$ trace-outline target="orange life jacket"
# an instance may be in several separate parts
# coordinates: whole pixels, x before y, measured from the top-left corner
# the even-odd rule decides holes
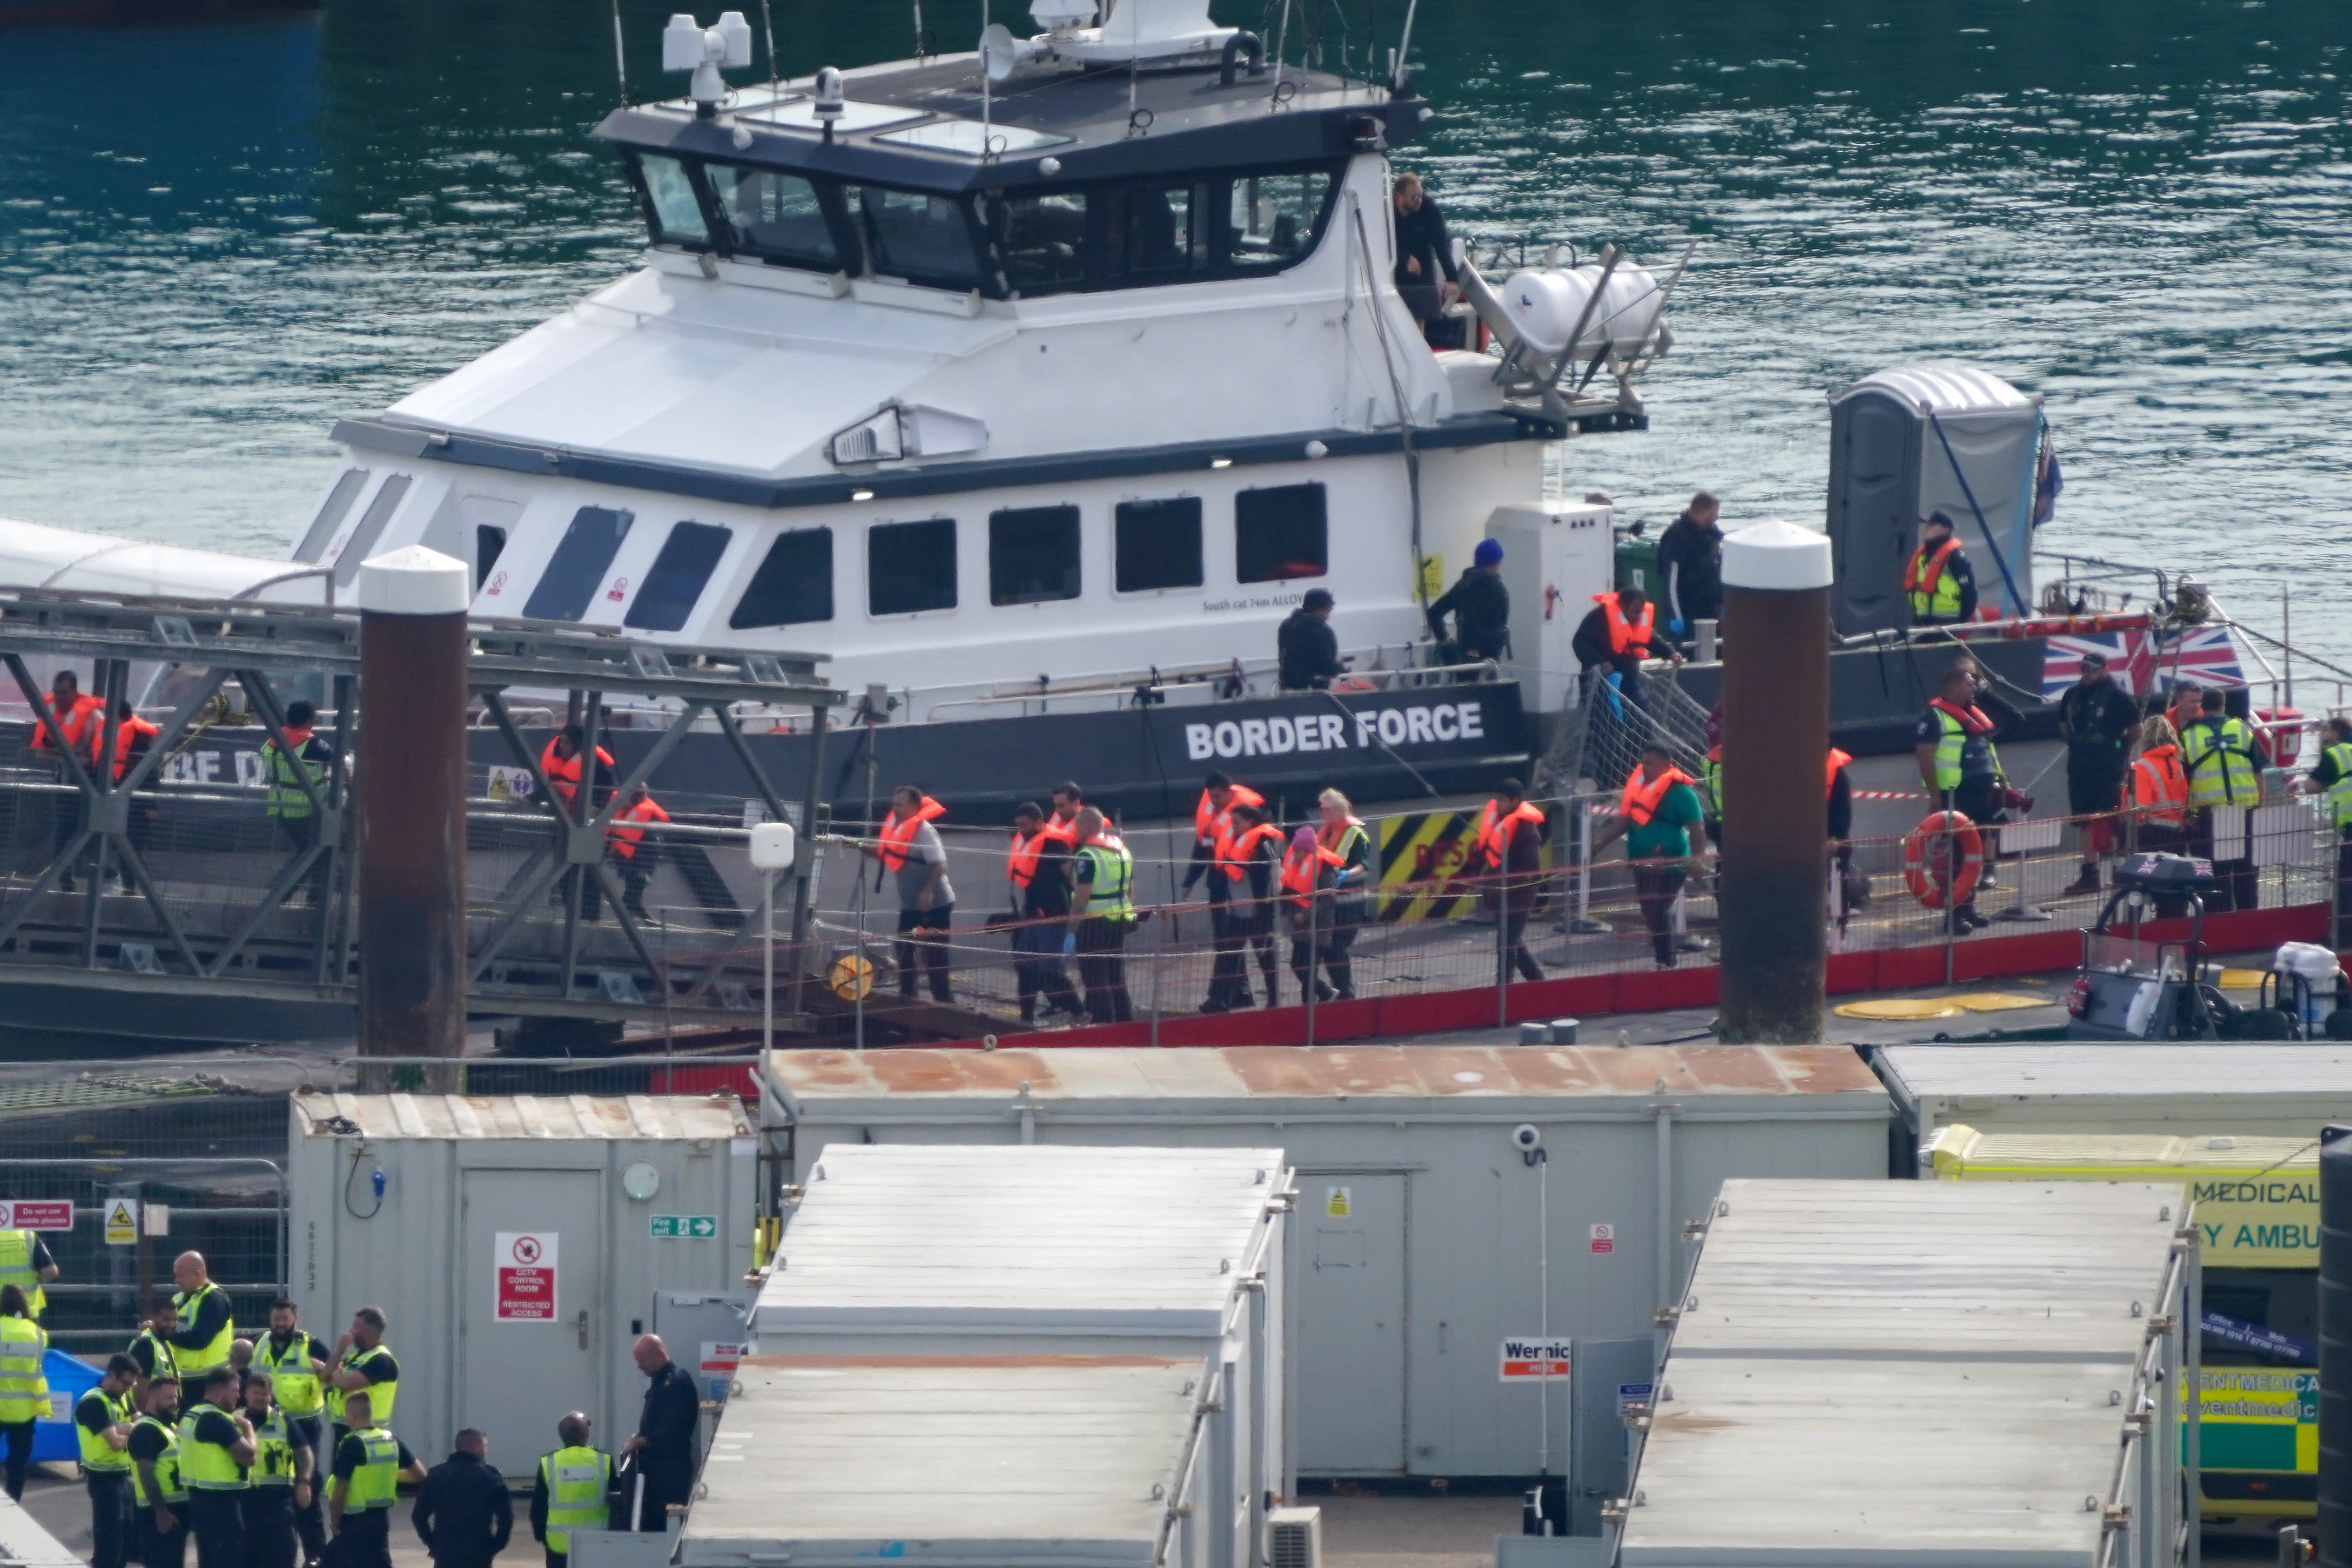
[[[558,798],[567,807],[571,805],[576,794],[582,770],[582,757],[577,751],[568,758],[557,756],[555,739],[551,739],[541,754],[541,765]],[[614,758],[600,746],[594,750],[598,765],[608,768],[614,766]],[[288,737],[298,751],[302,743],[289,728]],[[308,739],[308,732],[304,732],[303,740]]]
[[[1645,781],[1638,768],[1627,779],[1621,800],[1621,812],[1637,825],[1648,825],[1667,791],[1676,784],[1690,785],[1693,781],[1677,768],[1671,766],[1655,779]]]
[[[1543,813],[1531,803],[1524,801],[1508,813],[1500,812],[1498,802],[1490,800],[1483,811],[1476,827],[1477,840],[1490,864],[1497,870],[1506,867],[1509,846],[1519,824],[1527,824],[1539,830],[1543,821]]]
[[[1849,765],[1853,759],[1851,755],[1833,747],[1827,753],[1825,773],[1825,798],[1833,791],[1837,775],[1840,769]]]
[[[1013,832],[1008,858],[1008,873],[1016,888],[1026,890],[1035,876],[1044,845],[1049,842],[1060,843],[1066,849],[1074,849],[1076,844],[1075,821],[1054,818],[1047,821],[1033,834],[1024,837],[1017,829]]]
[[[2147,809],[2143,813],[2146,820],[2172,826],[2184,826],[2187,821],[2188,782],[2177,746],[2168,744],[2147,749],[2133,764],[2133,799],[2136,806]]]
[[[87,694],[77,694],[69,707],[60,707],[57,697],[53,693],[48,702],[66,739],[68,751],[79,752],[93,725],[93,721],[103,706],[100,697]],[[37,720],[30,746],[34,750],[55,750],[47,727]]]
[[[1943,574],[1949,558],[1959,550],[1960,544],[1957,533],[1937,549],[1932,557],[1928,557],[1925,544],[1916,547],[1906,564],[1903,584],[1906,594],[1920,591],[1932,596]]]
[[[1629,622],[1614,592],[1593,595],[1595,602],[1602,607],[1605,613],[1612,653],[1622,657],[1637,646],[1645,648],[1649,645],[1655,620],[1655,604],[1645,601],[1640,621]]]
[[[1294,842],[1285,852],[1280,872],[1280,884],[1294,905],[1304,906],[1317,888],[1323,868],[1344,864],[1342,858],[1322,846],[1318,839],[1304,851]]]
[[[1263,796],[1245,786],[1233,784],[1230,788],[1230,798],[1224,809],[1217,808],[1205,789],[1196,805],[1195,826],[1197,841],[1215,847],[1230,836],[1230,810],[1234,804],[1263,805]]]
[[[1239,883],[1244,876],[1247,864],[1255,858],[1258,843],[1266,839],[1282,840],[1285,836],[1280,829],[1267,823],[1260,822],[1241,834],[1228,837],[1220,842],[1217,856],[1217,866],[1231,882]]]
[[[617,823],[667,822],[671,820],[664,809],[648,796],[618,812],[615,820]],[[643,828],[614,826],[608,831],[608,840],[614,852],[624,860],[633,859],[644,833]]]
[[[1930,699],[1929,706],[1949,715],[1962,725],[1969,735],[1975,736],[1988,733],[1994,727],[1992,720],[1979,708],[1972,705],[1963,708],[1938,698]]]
[[[134,737],[142,736],[152,739],[161,733],[158,726],[134,716],[118,724],[112,773],[113,782],[120,783],[128,770]],[[90,764],[95,768],[103,759],[103,725],[94,725],[90,730]],[[288,731],[290,740],[293,732]]]
[[[902,821],[894,808],[883,821],[879,832],[879,852],[883,863],[887,870],[895,873],[905,864],[908,848],[916,833],[924,823],[944,816],[947,808],[926,794],[913,815]]]

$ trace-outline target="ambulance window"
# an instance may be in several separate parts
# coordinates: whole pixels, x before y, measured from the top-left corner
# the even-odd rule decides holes
[[[625,626],[636,629],[672,632],[681,630],[729,544],[732,531],[722,527],[683,520],[673,527],[625,616]]]
[[[584,614],[634,521],[634,514],[625,510],[590,506],[579,508],[525,603],[524,615],[529,618],[576,622]]]
[[[1000,607],[1076,598],[1080,592],[1079,508],[1072,504],[1054,507],[1003,509],[991,514],[989,530],[990,603]]]
[[[736,630],[827,622],[835,618],[833,536],[830,528],[783,532],[772,544],[730,617],[730,626]]]
[[[1118,592],[1200,587],[1203,581],[1202,504],[1197,496],[1120,502],[1115,511],[1115,574]]]
[[[295,552],[295,559],[307,563],[317,562],[370,477],[370,471],[353,468],[344,470],[339,476]]]
[[[1328,569],[1325,488],[1320,483],[1244,490],[1235,497],[1236,578],[1241,583],[1322,577]]]
[[[867,530],[869,612],[876,616],[952,609],[958,604],[956,523],[953,519],[940,518],[877,525]]]

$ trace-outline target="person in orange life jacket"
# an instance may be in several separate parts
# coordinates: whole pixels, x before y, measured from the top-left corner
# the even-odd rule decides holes
[[[1234,782],[1223,770],[1208,774],[1195,810],[1193,848],[1181,888],[1186,895],[1205,878],[1213,949],[1218,954],[1204,1011],[1223,1011],[1234,1006],[1251,1006],[1242,951],[1243,938],[1232,931],[1229,900],[1235,896],[1234,881],[1220,868],[1221,847],[1229,846],[1234,830],[1231,811],[1238,804],[1263,805],[1263,798],[1256,791]]]
[[[551,738],[540,756],[541,768],[548,779],[555,804],[567,822],[576,823],[593,819],[610,798],[614,779],[614,758],[601,745],[595,746],[589,791],[584,806],[579,797],[587,733],[580,724],[567,724]],[[576,880],[581,918],[593,923],[602,918],[602,883],[589,866],[569,867],[551,889],[551,901],[561,905],[571,900]]]
[[[2009,790],[1992,742],[2016,722],[2017,713],[1982,681],[1974,659],[1962,656],[1948,667],[1915,729],[1915,757],[1921,779],[1937,810],[1958,810],[1982,831],[2004,821]],[[1973,896],[1950,907],[1947,918],[1949,928],[1961,934],[1990,924],[1976,911]],[[1982,835],[1983,863],[1977,891],[1994,887],[1998,836],[1987,831]]]
[[[1072,949],[1076,954],[1089,1016],[1096,1023],[1131,1022],[1132,1007],[1125,978],[1123,948],[1126,937],[1136,923],[1132,900],[1132,862],[1121,839],[1096,808],[1086,807],[1076,818],[1077,848],[1074,872]]]
[[[115,755],[111,765],[110,780],[118,788],[132,767],[152,749],[160,727],[140,716],[127,699],[119,699],[115,707]],[[128,806],[127,835],[131,849],[143,859],[155,812],[154,803],[144,792],[136,794]],[[95,777],[104,762],[104,726],[93,723],[88,729],[86,760]],[[128,891],[131,885],[127,869],[118,866],[114,879],[118,891]]]
[[[607,833],[608,853],[622,874],[623,904],[629,915],[641,923],[646,919],[642,895],[660,861],[661,841],[636,824],[670,821],[667,812],[652,798],[643,781],[633,786]]]
[[[1049,798],[1051,814],[1046,820],[1049,826],[1074,843],[1076,836],[1075,819],[1085,804],[1084,791],[1076,781],[1066,780],[1053,787]]]
[[[1952,624],[1975,621],[1978,613],[1978,589],[1971,564],[1955,538],[1956,522],[1948,513],[1937,509],[1921,522],[1919,543],[1906,563],[1903,584],[1914,625]]]
[[[2128,772],[2128,818],[2132,848],[2147,852],[2187,853],[2190,837],[2187,775],[2181,759],[2179,736],[2166,713],[2149,716],[2140,726],[2137,738],[2138,752]],[[2156,896],[2156,917],[2173,918],[2188,913],[2187,895],[2160,894]]]
[[[1662,744],[1643,746],[1637,768],[1626,779],[1618,810],[1591,841],[1594,852],[1623,835],[1639,907],[1651,936],[1657,967],[1671,968],[1677,963],[1670,914],[1688,875],[1705,873],[1704,852],[1694,844],[1689,830],[1701,821],[1702,810],[1693,781],[1676,767],[1670,753]]]
[[[1022,1020],[1033,1023],[1039,997],[1045,998],[1048,1019],[1058,1012],[1083,1019],[1086,1012],[1061,959],[1070,905],[1071,859],[1075,844],[1075,813],[1069,825],[1047,821],[1035,802],[1024,802],[1016,809],[1008,862],[1008,877],[1012,890],[1013,946]]]
[[[1370,914],[1366,895],[1379,877],[1369,829],[1354,815],[1350,800],[1336,789],[1326,789],[1318,799],[1322,817],[1317,830],[1318,841],[1331,862],[1327,893],[1315,926],[1319,956],[1338,999],[1354,999],[1351,951],[1354,941]]]
[[[1481,873],[1487,883],[1481,900],[1496,910],[1503,926],[1503,954],[1496,984],[1507,984],[1513,967],[1527,980],[1541,979],[1544,973],[1525,946],[1525,925],[1538,905],[1541,887],[1541,846],[1549,829],[1543,812],[1525,800],[1525,785],[1516,778],[1506,778],[1478,819],[1476,828]]]
[[[59,670],[53,678],[49,708],[65,737],[64,752],[84,757],[90,731],[102,728],[103,702],[100,697],[80,693],[75,671]],[[83,826],[87,803],[78,791],[70,795],[56,795],[53,853],[61,853]],[[61,781],[70,781],[73,776],[48,728],[36,716],[28,745],[35,758],[50,765]],[[58,884],[58,891],[71,893],[77,889],[71,866]]]
[[[1209,1001],[1199,1010],[1213,1014],[1256,1005],[1247,975],[1247,951],[1254,948],[1265,988],[1267,1008],[1278,1005],[1278,964],[1274,925],[1284,838],[1261,802],[1235,798],[1225,811],[1227,829],[1220,840],[1212,883],[1223,884],[1223,927],[1215,945],[1216,956]]]
[[[1571,648],[1582,670],[1582,701],[1591,702],[1601,683],[1609,683],[1627,700],[1641,703],[1641,668],[1643,659],[1654,656],[1683,664],[1682,654],[1656,622],[1655,609],[1641,588],[1630,584],[1612,592],[1594,596],[1594,608],[1587,613],[1571,637]]]
[[[901,785],[893,790],[891,810],[879,828],[877,842],[861,846],[862,852],[894,879],[899,905],[896,949],[900,995],[911,998],[916,995],[919,963],[928,974],[932,999],[943,1004],[952,1002],[948,941],[953,913],[954,890],[948,878],[944,845],[932,823],[945,814],[946,808],[914,786]]]
[[[1339,857],[1323,847],[1315,825],[1301,825],[1291,834],[1280,865],[1283,915],[1291,936],[1289,956],[1291,971],[1298,982],[1302,1004],[1311,988],[1317,1000],[1332,1000],[1337,992],[1316,974],[1322,930],[1329,922],[1329,906],[1323,891],[1329,887]]]

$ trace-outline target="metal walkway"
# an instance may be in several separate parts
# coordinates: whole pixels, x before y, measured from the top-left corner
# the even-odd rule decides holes
[[[16,1026],[235,1041],[332,1037],[350,1033],[357,998],[354,788],[364,788],[365,759],[353,757],[361,690],[358,614],[335,610],[30,591],[0,594],[0,698],[37,716],[0,737],[0,1005]],[[469,1009],[480,1015],[737,1023],[758,1013],[760,880],[745,858],[750,822],[793,820],[806,845],[819,829],[813,786],[789,805],[744,740],[744,727],[813,726],[812,783],[822,765],[824,715],[842,696],[815,677],[816,656],[656,648],[598,632],[479,622],[470,630],[471,731],[415,740],[468,752],[467,911]],[[631,791],[695,731],[719,734],[740,768],[661,797],[673,821],[646,824],[637,851],[659,865],[649,878],[611,852],[610,825]],[[608,723],[659,734],[631,766],[598,771],[597,786],[562,802],[540,765],[549,732],[620,707]],[[299,698],[318,707],[315,733],[337,757],[322,780],[300,782],[306,810],[272,815],[259,748],[284,741],[288,705]],[[69,756],[43,685],[67,668],[112,712],[127,701],[159,731],[142,749],[110,723],[96,746]],[[809,927],[804,879],[796,878],[791,925],[777,916],[778,946]]]

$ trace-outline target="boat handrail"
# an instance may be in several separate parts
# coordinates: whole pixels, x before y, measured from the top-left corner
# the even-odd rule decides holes
[[[929,721],[937,722],[944,711],[1055,700],[1081,700],[1091,697],[1129,702],[1145,691],[1155,695],[1222,686],[1229,673],[1212,678],[1114,683],[1084,687],[1013,692],[935,702],[928,709]],[[1412,686],[1432,684],[1432,676],[1459,684],[1476,684],[1499,679],[1499,667],[1494,660],[1404,669],[1380,669],[1343,676],[1328,688],[1313,688],[1342,696],[1400,689],[1399,677],[1411,677]],[[1475,676],[1474,681],[1461,681],[1463,676]]]

